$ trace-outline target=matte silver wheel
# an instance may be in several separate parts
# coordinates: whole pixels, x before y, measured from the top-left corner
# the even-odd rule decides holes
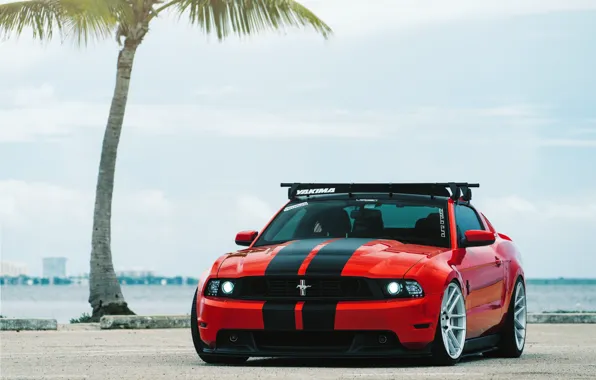
[[[514,313],[514,323],[515,339],[516,345],[518,350],[522,350],[524,346],[526,335],[527,316],[526,297],[525,289],[522,282],[518,282],[516,288],[515,296]]]
[[[464,298],[459,286],[455,283],[451,282],[445,291],[442,302],[440,322],[442,338],[446,353],[453,359],[457,359],[462,355],[466,337],[466,312]]]
[[[499,334],[500,340],[496,346],[494,351],[485,352],[484,355],[488,357],[515,358],[520,357],[524,349],[526,334],[527,315],[526,292],[525,285],[522,277],[518,277],[515,283],[507,311],[505,321]]]

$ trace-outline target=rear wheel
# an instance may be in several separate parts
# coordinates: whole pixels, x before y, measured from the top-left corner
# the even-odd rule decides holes
[[[193,298],[193,301],[191,309],[191,333],[194,346],[199,357],[205,362],[209,364],[219,364],[238,365],[247,361],[249,357],[243,357],[225,356],[209,354],[204,353],[203,349],[207,347],[200,337],[197,319],[196,303],[198,291],[198,288]]]
[[[445,366],[454,365],[460,360],[464,348],[466,336],[466,312],[463,294],[458,283],[454,280],[448,285],[443,294],[440,314],[435,335],[432,352],[432,360],[433,364]]]
[[[486,353],[486,356],[492,357],[513,358],[520,357],[525,347],[527,319],[526,291],[523,280],[520,276],[516,282],[513,295],[512,295],[500,341],[496,350]]]

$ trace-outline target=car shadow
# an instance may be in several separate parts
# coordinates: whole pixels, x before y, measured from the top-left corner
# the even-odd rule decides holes
[[[423,367],[434,367],[428,358],[388,359],[356,359],[352,358],[340,359],[311,359],[299,358],[295,359],[285,358],[257,358],[247,361],[246,363],[235,366],[242,367],[293,367],[302,368],[300,367],[319,368],[400,368]],[[481,360],[487,360],[481,354],[463,357],[458,364],[470,363]]]

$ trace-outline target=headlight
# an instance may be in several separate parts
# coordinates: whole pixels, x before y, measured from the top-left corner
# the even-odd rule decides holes
[[[234,284],[230,281],[226,281],[222,283],[221,288],[222,292],[227,295],[232,294],[232,293],[234,289]]]
[[[383,293],[387,298],[416,298],[423,297],[424,293],[421,286],[416,281],[410,280],[381,280],[381,285]]]
[[[212,279],[208,283],[205,289],[205,295],[213,297],[222,296],[229,296],[234,294],[235,284],[234,280],[229,280]]]
[[[405,283],[407,292],[413,297],[422,297],[424,294],[422,288],[418,282],[410,280],[406,280]]]
[[[208,284],[206,292],[208,296],[217,296],[217,295],[219,291],[220,281],[218,280],[211,280]]]
[[[399,293],[401,291],[402,287],[400,283],[393,281],[388,284],[386,288],[388,293],[391,295],[395,295]]]

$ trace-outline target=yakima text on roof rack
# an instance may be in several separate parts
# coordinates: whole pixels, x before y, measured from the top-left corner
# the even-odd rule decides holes
[[[292,199],[297,196],[306,196],[328,194],[349,194],[350,196],[354,193],[388,193],[390,194],[398,193],[448,197],[456,200],[461,197],[468,202],[471,198],[471,192],[470,188],[478,188],[480,184],[473,184],[465,182],[448,182],[444,183],[281,183],[281,187],[288,187],[288,198]]]

